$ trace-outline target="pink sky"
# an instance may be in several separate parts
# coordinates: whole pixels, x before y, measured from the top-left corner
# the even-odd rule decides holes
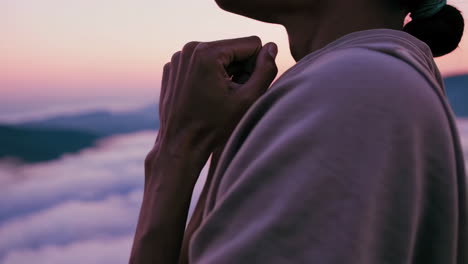
[[[280,52],[277,61],[282,72],[295,63],[289,53],[287,37],[283,28],[279,26],[262,23],[224,12],[218,8],[213,0],[168,0],[164,1],[158,0],[14,0],[0,2],[0,61],[0,120],[13,116],[20,118],[22,114],[37,114],[43,112],[63,111],[67,109],[118,108],[135,107],[142,104],[157,100],[162,65],[179,49],[187,42],[194,40],[203,41],[258,35],[266,42],[273,41],[279,45]],[[465,38],[457,51],[437,61],[443,74],[450,75],[468,72],[468,37]],[[460,0],[448,1],[468,14],[468,1]],[[21,108],[25,111],[15,115]]]

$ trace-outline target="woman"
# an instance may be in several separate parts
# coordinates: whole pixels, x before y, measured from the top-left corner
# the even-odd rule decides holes
[[[274,61],[278,49],[272,42],[263,46],[257,37],[203,43],[189,42],[164,68],[160,107],[161,128],[154,147],[146,159],[144,196],[130,263],[387,263],[468,264],[467,198],[463,158],[452,112],[445,97],[442,79],[432,57],[446,55],[456,48],[463,33],[463,18],[458,10],[439,0],[217,0],[218,5],[225,10],[259,20],[284,25],[288,32],[291,52],[297,63],[267,90],[277,73]],[[212,152],[213,156],[207,182],[189,226],[184,230],[191,196],[197,177]],[[413,20],[403,28],[402,23],[409,12]]]

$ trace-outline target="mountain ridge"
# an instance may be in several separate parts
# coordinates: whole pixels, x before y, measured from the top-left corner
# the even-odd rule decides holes
[[[69,130],[37,129],[20,128],[11,126],[0,125],[0,158],[9,158],[18,159],[23,162],[30,163],[47,161],[56,159],[67,153],[73,153],[94,145],[97,140],[102,137],[91,133]]]
[[[463,75],[458,75],[445,78],[444,79],[446,90],[447,97],[450,103],[455,114],[459,117],[468,117],[468,73]]]
[[[75,114],[62,115],[11,125],[0,125],[0,158],[11,157],[19,159],[25,162],[37,162],[55,159],[66,153],[73,153],[85,148],[95,145],[96,141],[104,137],[147,130],[155,130],[159,128],[158,107],[155,103],[135,110],[126,112],[113,112],[101,110]],[[457,117],[468,118],[468,74],[448,77],[444,79],[447,97]]]
[[[157,106],[151,105],[133,111],[125,112],[113,112],[101,110],[90,112],[66,115],[61,115],[48,118],[20,123],[17,126],[24,128],[31,128],[35,129],[39,128],[58,129],[72,129],[77,131],[94,133],[98,135],[106,136],[118,134],[122,134],[136,132],[144,130],[154,130],[159,128],[159,123]]]
[[[159,124],[157,106],[151,105],[133,111],[116,113],[102,110],[83,113],[63,115],[15,124],[0,124],[0,159],[10,158],[29,163],[42,162],[56,159],[67,153],[75,153],[85,148],[94,146],[99,139],[113,135],[129,133],[147,130],[155,130],[159,128]]]

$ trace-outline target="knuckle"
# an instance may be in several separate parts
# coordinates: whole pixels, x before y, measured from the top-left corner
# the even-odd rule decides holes
[[[203,63],[208,63],[213,60],[216,56],[215,55],[218,49],[216,46],[209,43],[199,43],[196,47],[193,53],[193,55],[196,59],[197,60]]]
[[[204,42],[203,43],[199,43],[196,47],[194,53],[198,54],[199,55],[205,55],[211,52],[213,50],[214,46],[208,43]]]
[[[182,48],[183,53],[192,53],[196,47],[201,43],[196,41],[192,41],[187,43],[186,43],[183,48],[183,50]]]
[[[261,42],[262,42],[260,37],[255,35],[250,37],[250,39],[251,37],[253,41],[260,44],[261,46]]]
[[[174,53],[171,59],[172,62],[177,61],[179,60],[181,53],[181,51],[177,51],[179,52]]]
[[[170,69],[171,63],[169,62],[165,64],[163,68],[164,71],[169,71]]]

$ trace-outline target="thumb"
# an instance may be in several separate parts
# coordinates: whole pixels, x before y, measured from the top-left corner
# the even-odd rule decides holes
[[[256,61],[255,68],[248,81],[243,85],[239,89],[239,93],[242,93],[249,98],[255,100],[262,95],[266,91],[277,75],[278,71],[275,60],[278,50],[277,45],[273,43],[268,43],[264,46],[263,46],[258,55]]]

